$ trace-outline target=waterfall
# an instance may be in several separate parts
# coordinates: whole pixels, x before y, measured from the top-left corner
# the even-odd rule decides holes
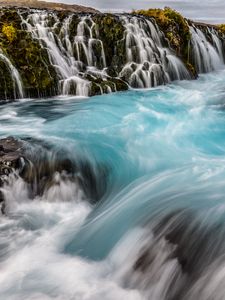
[[[19,97],[20,98],[24,98],[24,95],[22,81],[20,77],[19,73],[16,68],[15,68],[11,62],[0,50],[0,61],[3,61],[7,67],[11,75],[12,81],[13,81],[14,91],[14,97],[17,98],[17,92]]]
[[[221,40],[219,39],[218,34],[215,30],[208,27],[206,28],[207,30],[206,34],[201,30],[193,25],[189,27],[192,36],[191,41],[191,60],[196,69],[197,73],[206,73],[211,71],[220,69],[223,64],[224,64],[224,60]]]
[[[148,88],[169,83],[175,80],[192,79],[191,74],[185,65],[184,61],[189,63],[197,73],[204,73],[219,69],[225,63],[225,57],[222,44],[222,40],[217,31],[213,27],[190,25],[191,38],[188,49],[188,55],[184,54],[182,59],[170,47],[169,43],[164,34],[158,27],[154,20],[140,16],[128,15],[98,15],[67,13],[63,14],[57,12],[32,9],[28,11],[21,10],[17,12],[21,20],[21,28],[42,48],[44,55],[37,58],[48,68],[51,64],[49,74],[54,79],[54,83],[48,85],[48,89],[53,90],[60,95],[90,96],[98,94],[109,93],[126,89],[128,84],[131,88]],[[14,61],[14,57],[7,57],[0,53],[0,59],[4,61],[11,73],[12,80],[14,84],[14,98],[24,96],[20,75],[10,61]],[[111,28],[111,24],[117,24],[119,28]],[[23,84],[26,92],[26,77]],[[4,88],[0,94],[4,95]],[[112,52],[108,53],[109,47]],[[118,39],[118,30],[120,33]],[[28,88],[32,88],[32,84]]]
[[[102,41],[97,38],[96,24],[93,21],[90,16],[79,17],[79,21],[76,29],[77,33],[73,36],[70,31],[76,16],[72,14],[63,21],[60,20],[55,13],[37,12],[30,14],[27,19],[23,19],[23,24],[25,24],[27,29],[32,35],[36,39],[41,43],[42,47],[47,47],[47,49],[50,61],[56,70],[59,78],[59,92],[65,95],[74,94],[80,96],[88,96],[89,94],[90,82],[85,79],[85,74],[91,67],[103,69],[106,65],[105,55]],[[96,55],[94,48],[100,47],[100,55]]]
[[[149,20],[138,17],[122,17],[125,26],[126,52],[127,62],[120,74],[121,77],[126,79],[132,87],[139,88],[147,88],[167,83],[173,80],[189,79],[190,76],[184,65],[169,49],[164,47],[165,39],[163,34],[155,24]]]

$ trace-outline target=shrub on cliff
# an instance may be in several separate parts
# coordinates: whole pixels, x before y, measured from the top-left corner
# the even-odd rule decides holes
[[[2,28],[2,32],[6,37],[11,44],[15,39],[17,35],[17,34],[16,30],[12,24],[4,24]]]
[[[217,26],[218,30],[220,34],[225,35],[225,24],[221,24]]]

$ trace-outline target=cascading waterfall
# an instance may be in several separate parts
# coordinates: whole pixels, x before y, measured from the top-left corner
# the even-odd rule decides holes
[[[193,25],[189,27],[192,36],[191,41],[191,60],[196,68],[198,73],[205,73],[216,70],[220,69],[224,64],[224,60],[223,49],[221,41],[218,36],[218,33],[212,28],[207,27],[207,34],[206,34],[198,28]],[[208,41],[210,36],[211,41],[212,42]],[[208,39],[207,37],[208,34]]]
[[[164,47],[165,41],[163,34],[155,24],[149,20],[143,18],[133,17],[122,17],[125,26],[126,50],[127,62],[120,74],[121,77],[125,77],[131,86],[137,88],[147,88],[170,82],[172,80],[190,79],[190,76],[184,65],[168,48]]]
[[[222,42],[218,35],[218,32],[213,28],[209,28],[208,26],[207,30],[209,35],[210,35],[212,42],[213,45],[216,49],[222,62],[223,64],[225,60],[224,52],[223,47],[223,46]]]
[[[24,94],[22,82],[20,75],[16,68],[15,68],[11,62],[1,51],[1,48],[0,51],[0,61],[2,61],[6,64],[7,68],[9,71],[10,72],[14,87],[14,96],[16,99],[18,95],[19,98],[24,98]]]
[[[113,41],[112,61],[105,53],[108,49],[107,32],[102,35],[102,20],[109,16],[76,14],[70,13],[65,16],[55,12],[28,10],[30,12],[18,11],[22,28],[30,34],[31,38],[35,40],[48,58],[46,62],[41,56],[40,58],[47,69],[49,62],[54,70],[52,76],[53,82],[51,87],[58,95],[68,95],[87,96],[112,92],[125,89],[117,86],[119,80],[127,89],[127,84],[133,88],[148,88],[168,83],[174,80],[190,79],[191,76],[184,63],[170,47],[165,35],[158,27],[155,21],[141,16],[125,15],[110,16],[114,21],[119,23],[121,33],[120,40],[116,40],[117,33],[112,31]],[[224,53],[221,38],[216,30],[210,27],[201,27],[190,25],[191,38],[187,62],[191,63],[196,73],[204,73],[219,69],[224,63]],[[24,95],[19,73],[10,62],[8,58],[3,57],[12,75],[12,79],[20,97]],[[32,89],[32,83],[30,83],[27,90]],[[49,88],[47,93],[51,94],[51,89]],[[25,62],[23,70],[27,67]],[[42,93],[40,88],[38,95]]]
[[[64,21],[60,21],[56,14],[50,13],[37,12],[29,15],[27,19],[23,19],[23,23],[26,25],[27,29],[31,33],[34,38],[39,40],[43,47],[47,47],[49,57],[51,62],[55,68],[59,77],[59,81],[60,85],[59,90],[63,95],[74,94],[80,96],[89,96],[89,90],[90,82],[84,78],[84,73],[89,71],[88,69],[100,67],[102,70],[106,65],[105,56],[102,41],[96,38],[97,34],[93,20],[88,16],[81,17],[77,26],[77,32],[75,36],[71,35],[70,28],[74,15],[67,17]],[[101,48],[101,57],[96,57],[94,49],[95,45]],[[53,26],[50,26],[49,22],[53,22]]]
[[[68,35],[70,30],[68,28],[71,17],[68,17],[62,25],[61,29],[58,36],[55,33],[55,31],[60,24],[60,21],[54,13],[50,14],[46,13],[33,13],[28,16],[27,20],[23,19],[23,23],[27,25],[27,30],[32,33],[33,38],[38,39],[43,46],[43,47],[47,47],[49,58],[52,64],[55,68],[58,75],[62,93],[69,94],[73,86],[74,90],[73,93],[82,96],[88,96],[88,87],[89,83],[85,80],[81,79],[78,75],[79,69],[78,62],[74,58],[73,52],[73,48]],[[49,26],[49,22],[52,18],[53,26]]]

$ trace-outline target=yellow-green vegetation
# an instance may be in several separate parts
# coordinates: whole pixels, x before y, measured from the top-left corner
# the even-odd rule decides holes
[[[217,26],[218,30],[220,34],[225,35],[225,24],[221,24]]]
[[[2,29],[2,33],[6,36],[7,40],[11,43],[15,40],[17,36],[17,32],[13,25],[11,24],[3,24]]]

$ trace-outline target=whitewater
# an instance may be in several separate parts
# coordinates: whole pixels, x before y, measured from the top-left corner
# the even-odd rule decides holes
[[[151,299],[155,300],[172,299],[210,299],[219,300],[224,298],[225,262],[225,206],[224,202],[225,190],[225,69],[199,76],[197,81],[182,80],[165,86],[140,90],[131,89],[127,92],[121,92],[88,98],[64,97],[37,100],[31,99],[22,99],[16,102],[1,105],[0,116],[0,137],[12,136],[27,141],[33,141],[35,156],[39,156],[42,145],[49,144],[49,154],[52,159],[60,152],[76,164],[79,160],[88,161],[94,170],[96,190],[100,196],[94,200],[92,191],[87,195],[77,183],[66,179],[59,173],[55,173],[55,183],[40,196],[30,199],[27,184],[18,176],[12,176],[2,189],[6,203],[5,213],[0,219],[0,299],[8,300],[87,299],[105,300],[126,299]]]

